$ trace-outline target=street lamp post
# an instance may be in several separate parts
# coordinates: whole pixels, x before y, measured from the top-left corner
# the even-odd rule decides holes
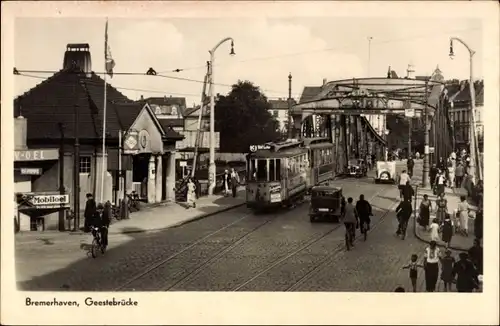
[[[218,43],[209,51],[210,55],[209,93],[210,95],[210,141],[209,164],[209,190],[208,188],[209,195],[213,195],[215,186],[216,165],[215,164],[215,120],[214,109],[215,105],[214,92],[214,75],[213,71],[215,56],[215,52],[219,46],[228,41],[231,41],[231,48],[230,55],[235,55],[234,48],[234,40],[230,37],[228,37],[223,39]]]
[[[422,183],[422,187],[425,188],[429,185],[429,172],[430,168],[429,155],[430,150],[429,149],[430,136],[429,131],[428,107],[428,79],[425,82],[425,97],[424,120],[424,149],[423,166]]]
[[[477,166],[479,179],[483,180],[481,165],[477,160],[479,158],[477,144],[476,126],[475,115],[475,92],[473,78],[473,56],[475,53],[464,41],[457,37],[450,37],[450,51],[449,55],[452,60],[454,56],[453,45],[453,41],[457,41],[463,45],[467,49],[469,53],[470,71],[469,81],[470,101],[470,124],[469,131],[470,157],[471,155],[469,174],[471,175],[472,181],[475,185],[476,181],[476,172],[475,167]]]

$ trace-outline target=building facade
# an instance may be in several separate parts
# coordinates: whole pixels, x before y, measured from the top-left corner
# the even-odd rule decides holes
[[[271,109],[269,111],[274,118],[279,124],[279,129],[282,134],[286,134],[288,131],[289,118],[289,114],[288,99],[284,98],[280,98],[276,100],[269,100],[269,104],[271,105]],[[291,106],[297,104],[296,99],[291,99]]]
[[[162,125],[149,105],[132,101],[110,85],[106,84],[106,149],[102,152],[104,104],[104,80],[92,71],[90,49],[88,44],[68,44],[63,63],[63,69],[14,100],[14,116],[20,121],[26,118],[26,146],[30,149],[44,149],[44,153],[57,151],[60,155],[42,167],[41,174],[30,180],[31,192],[60,191],[69,194],[71,209],[83,210],[86,194],[91,192],[99,203],[109,201],[117,203],[124,195],[124,189],[129,193],[136,190],[146,202],[156,202],[176,198],[173,189],[175,185],[175,143],[184,137],[168,126]],[[53,228],[53,214],[47,214],[44,219],[48,228]],[[75,181],[80,185],[74,189]]]
[[[449,101],[451,106],[449,112],[454,133],[455,149],[468,148],[470,139],[471,115],[470,104],[471,106],[470,96],[469,81],[467,80],[463,81],[453,80],[446,86],[449,96]],[[484,106],[484,82],[482,80],[474,82],[475,98],[476,103],[475,108],[476,131],[478,138],[479,148],[481,152],[483,151],[484,135],[483,110]]]

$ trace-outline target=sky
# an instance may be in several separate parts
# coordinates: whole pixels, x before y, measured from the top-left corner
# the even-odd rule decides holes
[[[225,37],[233,37],[236,56],[229,56],[230,43],[224,43],[216,50],[214,70],[215,93],[226,94],[237,80],[248,80],[259,86],[269,99],[288,97],[288,73],[292,74],[292,96],[298,99],[304,86],[320,86],[325,77],[328,81],[364,77],[385,77],[389,65],[401,77],[405,76],[408,64],[412,64],[416,75],[430,75],[438,65],[445,78],[467,79],[469,75],[469,55],[461,44],[454,45],[455,59],[449,59],[449,37],[458,36],[476,51],[474,62],[475,78],[480,79],[483,75],[482,59],[483,37],[481,20],[461,18],[426,18],[328,17],[258,18],[237,17],[233,18],[157,18],[147,19],[109,18],[109,40],[112,56],[116,63],[115,72],[145,73],[152,66],[159,74],[194,80],[189,81],[147,76],[115,76],[107,80],[128,97],[135,100],[142,96],[177,96],[186,97],[188,105],[199,104],[210,49]],[[24,18],[15,19],[15,67],[19,70],[56,71],[61,69],[66,43],[89,43],[92,57],[92,69],[97,72],[104,72],[104,36],[105,18]],[[30,72],[24,74],[41,77],[15,76],[15,96],[19,95],[35,86],[51,74]],[[171,72],[176,69],[185,69],[180,72]]]

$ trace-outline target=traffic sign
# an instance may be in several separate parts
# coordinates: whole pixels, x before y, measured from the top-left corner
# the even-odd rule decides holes
[[[415,109],[413,108],[406,108],[405,111],[405,117],[407,117],[411,118],[415,117]]]

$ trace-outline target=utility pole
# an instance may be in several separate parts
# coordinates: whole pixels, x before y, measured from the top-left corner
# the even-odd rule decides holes
[[[429,132],[428,109],[428,79],[425,82],[425,97],[424,120],[424,151],[423,166],[423,170],[422,185],[424,188],[428,186],[429,182],[428,177],[429,179]]]
[[[411,155],[412,151],[412,117],[409,117],[408,122],[409,122],[408,126],[408,159]]]
[[[80,184],[79,179],[80,173],[80,154],[79,131],[79,110],[77,89],[77,85],[79,82],[78,73],[74,72],[75,76],[74,87],[74,125],[75,123],[74,130],[74,161],[73,176],[74,214],[74,231],[78,231],[80,226]]]
[[[210,55],[210,70],[209,79],[210,113],[210,140],[209,163],[209,187],[208,191],[209,195],[213,195],[216,184],[215,181],[216,172],[215,155],[215,117],[214,113],[215,109],[214,86],[214,70],[215,52],[220,45],[226,42],[231,41],[231,46],[230,55],[235,55],[234,48],[234,42],[231,36],[223,39],[219,42],[209,51]]]
[[[292,78],[291,71],[288,76],[288,131],[287,129],[289,139],[293,138],[293,120],[291,112],[292,104],[291,90],[292,84]]]

